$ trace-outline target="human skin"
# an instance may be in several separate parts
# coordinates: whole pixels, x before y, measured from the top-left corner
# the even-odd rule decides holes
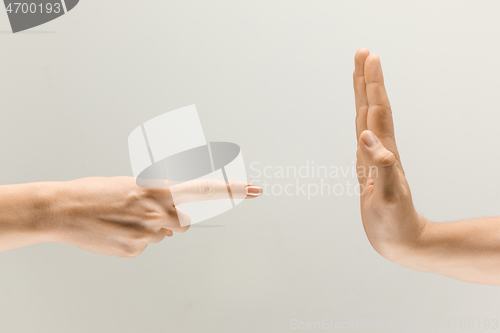
[[[353,74],[356,108],[356,129],[358,141],[357,157],[358,181],[365,190],[361,197],[361,214],[364,228],[369,241],[375,250],[385,258],[408,268],[421,271],[435,273],[465,281],[485,284],[500,285],[500,217],[482,218],[455,222],[439,223],[428,221],[417,213],[413,204],[410,189],[403,170],[395,139],[391,108],[384,84],[383,75],[379,57],[375,54],[370,54],[367,48],[361,48],[355,54],[355,69]]]
[[[101,254],[123,257],[135,257],[142,253],[148,244],[161,242],[165,237],[171,237],[174,232],[183,233],[189,229],[190,219],[188,214],[174,206],[173,196],[177,205],[188,202],[221,199],[227,196],[229,185],[233,198],[255,198],[263,192],[261,188],[242,182],[231,182],[227,184],[223,181],[211,180],[192,181],[160,189],[147,189],[137,186],[133,177],[91,177],[63,182],[43,182],[0,186],[0,251],[46,242],[57,242],[73,245],[85,250]]]

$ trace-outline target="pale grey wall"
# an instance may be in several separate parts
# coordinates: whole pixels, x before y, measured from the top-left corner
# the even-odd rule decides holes
[[[0,9],[0,106],[3,117],[0,123],[1,184],[96,176],[131,175],[127,147],[127,136],[134,127],[161,113],[195,102],[209,140],[236,142],[242,147],[246,163],[260,162],[262,166],[300,166],[311,160],[318,165],[352,166],[355,155],[354,112],[352,86],[353,55],[358,47],[366,46],[381,56],[393,109],[399,147],[418,211],[430,219],[441,221],[500,214],[498,126],[500,119],[498,100],[500,61],[498,14],[500,7],[497,1],[334,1],[260,0],[178,1],[84,0],[67,15],[23,34],[11,35],[7,15]],[[45,244],[0,253],[0,332],[121,332],[290,332],[290,321],[350,320],[430,322],[457,319],[498,319],[499,289],[411,271],[384,260],[371,249],[362,230],[357,196],[283,196],[255,199],[205,224],[224,226],[216,228],[196,228],[150,247],[137,259],[121,259],[91,254],[67,245]],[[283,186],[294,179],[269,179]],[[350,177],[337,182],[355,181]]]

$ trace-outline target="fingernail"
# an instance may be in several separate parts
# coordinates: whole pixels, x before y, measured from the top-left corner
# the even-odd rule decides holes
[[[250,196],[260,196],[262,193],[262,188],[257,186],[250,186],[246,187],[246,194]]]
[[[379,142],[377,138],[372,132],[367,130],[363,136],[362,141],[370,148],[372,148],[376,146]]]
[[[171,230],[167,229],[167,233],[166,231],[167,237],[172,237],[173,236],[173,232]]]

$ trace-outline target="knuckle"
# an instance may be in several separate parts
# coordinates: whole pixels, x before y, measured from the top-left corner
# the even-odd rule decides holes
[[[377,155],[376,160],[377,165],[379,165],[383,167],[388,167],[392,166],[396,163],[396,159],[394,154],[388,150],[384,149],[385,150],[381,152]]]
[[[140,200],[141,196],[139,192],[135,190],[134,191],[130,191],[127,195],[127,198],[129,202],[134,202]]]
[[[391,106],[387,103],[386,105],[385,103],[383,104],[370,105],[369,110],[370,116],[381,121],[388,115],[392,115],[392,113]]]
[[[163,209],[148,209],[144,214],[144,220],[147,221],[152,221],[165,219],[168,214],[168,211],[164,211]]]
[[[203,196],[208,198],[213,196],[215,193],[215,185],[213,181],[211,180],[204,180],[200,182],[199,187],[199,193]]]

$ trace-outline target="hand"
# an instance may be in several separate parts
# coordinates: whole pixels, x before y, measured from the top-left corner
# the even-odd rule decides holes
[[[96,178],[96,177],[57,183],[50,192],[52,197],[47,220],[52,241],[70,244],[92,252],[123,257],[134,257],[142,253],[149,243],[158,243],[166,237],[172,236],[173,232],[182,233],[189,229],[190,219],[188,214],[174,206],[172,196],[175,192],[176,203],[218,199],[226,197],[228,185],[224,182],[214,180],[192,181],[176,185],[166,189],[145,189],[136,185],[134,178],[126,177]],[[230,188],[233,198],[252,198],[261,194],[262,189],[243,182],[231,182]]]
[[[376,54],[370,54],[366,48],[360,48],[355,55],[355,69],[353,74],[356,106],[356,128],[358,140],[357,160],[358,180],[364,191],[361,196],[361,212],[364,228],[370,243],[378,253],[390,260],[411,267],[411,258],[417,250],[428,222],[418,215],[414,208],[409,186],[404,173],[395,140],[391,108],[385,88],[380,61]]]

